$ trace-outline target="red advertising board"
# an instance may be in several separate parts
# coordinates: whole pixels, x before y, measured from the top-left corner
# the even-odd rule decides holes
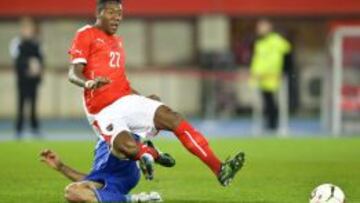
[[[172,0],[123,0],[125,8],[126,15],[131,16],[194,16],[206,13],[221,13],[234,16],[255,15],[298,15],[302,16],[315,15],[344,15],[348,16],[355,15],[360,15],[360,0],[299,0],[295,1],[283,0],[184,0],[180,1]],[[0,17],[16,16],[23,15],[50,16],[93,16],[96,0],[0,0]]]

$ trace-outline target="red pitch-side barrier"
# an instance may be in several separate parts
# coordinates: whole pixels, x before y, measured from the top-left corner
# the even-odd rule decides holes
[[[339,15],[345,16],[346,15],[360,15],[360,0],[299,0],[295,1],[283,0],[184,0],[180,1],[172,0],[123,0],[126,9],[125,14],[129,16],[196,16],[209,13],[222,13],[226,15],[236,16],[253,15],[279,15],[298,16]],[[20,0],[0,0],[0,17],[13,17],[25,15],[46,16],[94,16],[95,0]]]

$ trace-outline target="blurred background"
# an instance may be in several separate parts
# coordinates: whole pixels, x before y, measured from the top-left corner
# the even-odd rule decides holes
[[[127,54],[127,74],[134,88],[145,95],[156,94],[167,104],[191,119],[199,129],[209,136],[263,136],[267,135],[290,136],[304,135],[308,136],[331,135],[337,136],[360,135],[360,0],[300,0],[296,1],[278,0],[203,0],[181,1],[155,0],[124,0],[123,4],[124,10],[124,19],[118,32],[123,37]],[[27,138],[33,135],[54,139],[94,139],[95,137],[87,123],[82,105],[81,90],[68,82],[67,75],[69,61],[67,52],[76,30],[87,24],[92,24],[95,19],[95,0],[60,1],[48,0],[0,0],[0,140],[14,139],[16,135]],[[24,32],[24,16],[34,27],[33,34],[39,47],[39,56],[31,70],[40,75],[34,91],[29,97],[35,97],[37,108],[31,114],[31,102],[25,102],[24,115],[24,127],[19,127],[19,99],[22,91],[28,92],[29,83],[25,83],[25,90],[21,90],[17,67],[19,58],[16,49],[17,36]],[[279,86],[271,89],[272,100],[267,100],[261,85],[262,81],[253,71],[255,60],[262,60],[262,64],[271,64],[268,58],[255,59],[259,53],[261,40],[265,39],[265,35],[259,35],[259,22],[267,22],[271,32],[290,45],[288,49],[280,53],[281,61],[275,73]],[[275,126],[267,126],[268,119],[276,119]],[[271,49],[277,52],[277,47]]]

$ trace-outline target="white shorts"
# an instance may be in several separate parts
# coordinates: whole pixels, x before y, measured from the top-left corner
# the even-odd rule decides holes
[[[121,132],[126,131],[136,134],[143,138],[147,138],[155,136],[158,132],[155,127],[154,121],[155,113],[159,106],[163,105],[163,103],[148,98],[143,96],[135,95],[129,95],[121,98],[117,100],[113,103],[101,110],[98,114],[92,115],[88,115],[88,120],[92,125],[96,124],[95,128],[104,140],[104,138],[112,143],[114,138]]]

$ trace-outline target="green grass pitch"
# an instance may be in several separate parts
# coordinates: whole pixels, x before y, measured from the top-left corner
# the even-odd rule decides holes
[[[172,139],[155,139],[155,143],[164,151],[170,152],[177,160],[176,168],[169,169],[156,167],[155,181],[148,182],[143,179],[133,192],[150,191],[157,191],[161,193],[165,202],[182,203],[263,203],[267,202],[274,203],[300,203],[308,202],[308,198],[311,191],[317,185],[329,182],[339,185],[345,192],[349,203],[355,203],[360,202],[360,138],[331,139],[325,138],[277,139],[273,138],[251,139],[232,139],[214,139],[210,140],[211,145],[221,158],[225,159],[228,155],[233,154],[241,149],[246,152],[247,160],[245,167],[239,173],[230,187],[224,188],[219,185],[216,179],[204,165],[194,157],[185,151],[177,141]],[[91,164],[94,143],[82,141],[74,142],[61,142],[36,141],[32,142],[0,142],[0,202],[9,203],[13,202],[36,203],[65,202],[63,198],[64,187],[70,182],[59,174],[39,162],[38,153],[42,148],[50,148],[59,153],[63,161],[82,171],[89,171]]]

